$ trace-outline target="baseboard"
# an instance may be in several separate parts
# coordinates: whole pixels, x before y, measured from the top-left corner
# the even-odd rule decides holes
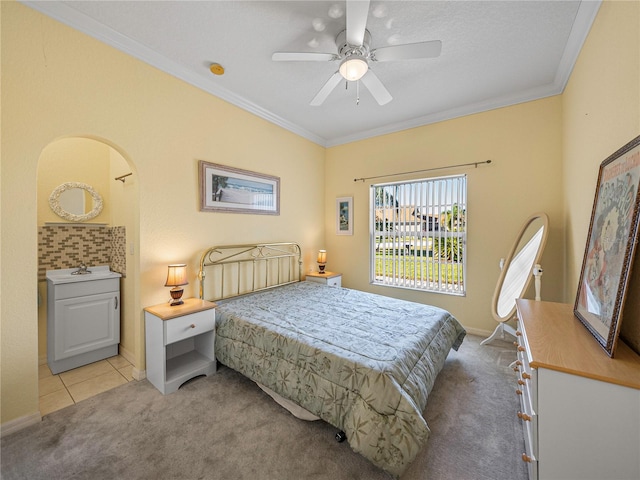
[[[130,363],[134,365],[132,369],[132,377],[138,381],[146,379],[146,370],[140,370],[135,367],[135,357],[133,353],[127,350],[120,345],[119,348],[119,354],[123,357]]]
[[[143,380],[146,378],[146,370],[140,370],[134,367],[132,370],[132,377],[136,380],[138,381]]]
[[[31,425],[39,423],[43,419],[39,411],[36,413],[15,419],[5,423],[0,426],[0,438],[23,429]]]
[[[484,329],[478,329],[464,326],[466,327],[464,327],[468,334],[475,335],[482,337],[487,337],[491,335],[493,331],[482,330]]]
[[[135,358],[134,354],[126,349],[121,345],[119,345],[119,354],[127,360],[130,364],[135,365]]]

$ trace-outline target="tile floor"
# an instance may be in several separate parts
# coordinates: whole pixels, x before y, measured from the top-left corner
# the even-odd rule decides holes
[[[119,355],[55,375],[54,376],[46,364],[39,366],[39,408],[42,416],[73,404],[118,386],[134,380],[132,376],[132,365],[123,357]]]

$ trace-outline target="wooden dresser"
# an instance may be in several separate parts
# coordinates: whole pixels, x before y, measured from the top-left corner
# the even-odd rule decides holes
[[[518,415],[522,420],[525,437],[525,452],[522,457],[528,464],[530,479],[552,480],[635,480],[640,479],[640,357],[624,343],[619,342],[613,359],[609,357],[578,319],[573,316],[573,305],[529,300],[517,300],[518,317],[517,338],[518,357],[515,369],[518,373],[516,392],[520,398],[521,410]]]

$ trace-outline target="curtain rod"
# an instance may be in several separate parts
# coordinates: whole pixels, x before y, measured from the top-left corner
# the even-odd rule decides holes
[[[458,167],[471,166],[475,166],[476,169],[480,164],[490,164],[493,160],[488,160],[480,162],[474,162],[465,164],[461,164],[448,166],[437,167],[426,169],[407,172],[375,176],[369,177],[355,178],[354,182],[362,181],[379,178],[386,177],[402,175],[425,172]]]

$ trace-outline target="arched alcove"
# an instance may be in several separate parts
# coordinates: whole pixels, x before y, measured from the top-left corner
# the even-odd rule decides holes
[[[136,379],[140,379],[141,361],[144,355],[139,310],[139,186],[134,164],[122,149],[106,139],[87,136],[67,136],[53,141],[42,150],[37,169],[38,288],[38,364],[45,364],[47,360],[47,295],[46,270],[77,267],[81,263],[88,265],[107,265],[121,274],[120,342],[119,353],[134,366],[130,374]],[[85,202],[86,208],[60,205],[60,194],[72,191],[76,204]],[[97,202],[101,202],[99,211],[89,212]],[[59,211],[65,208],[74,210],[68,213]]]

